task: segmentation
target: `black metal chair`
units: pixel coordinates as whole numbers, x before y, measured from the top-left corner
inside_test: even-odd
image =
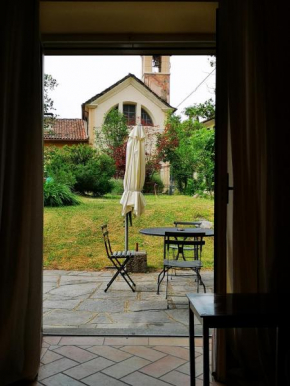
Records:
[[[205,233],[195,232],[197,233],[184,231],[181,237],[180,232],[166,232],[164,239],[164,252],[163,269],[160,273],[158,277],[157,290],[158,295],[160,291],[160,285],[167,273],[166,292],[166,300],[168,296],[168,273],[170,269],[179,270],[188,270],[193,271],[189,274],[196,276],[197,288],[197,294],[199,291],[199,286],[202,285],[204,289],[204,292],[206,292],[206,288],[204,283],[201,277],[200,272],[202,265],[201,257],[202,251],[202,247],[205,243],[203,240]],[[193,253],[192,254],[192,258],[187,260],[183,259],[182,260],[170,253],[170,247],[175,246],[177,250],[183,252],[184,247],[189,247]],[[175,275],[182,277],[189,275]]]
[[[106,292],[118,276],[120,274],[134,293],[136,289],[136,285],[126,270],[126,266],[129,261],[135,257],[135,251],[119,251],[113,252],[111,246],[107,224],[101,226],[107,256],[114,266],[117,271],[109,282],[104,292]]]
[[[180,255],[183,259],[183,260],[187,260],[186,259],[184,252],[187,251],[191,251],[194,249],[191,247],[185,247],[181,245],[179,246],[175,245],[171,245],[169,246],[172,250],[173,248],[173,252],[176,251],[176,253],[175,258],[178,259]],[[180,224],[182,226],[186,225],[187,226],[193,227],[191,226],[197,227],[202,223],[197,221],[192,222],[176,221],[174,221],[174,226],[177,228],[179,228]]]

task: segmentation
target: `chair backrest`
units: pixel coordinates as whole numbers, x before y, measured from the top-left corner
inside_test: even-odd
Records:
[[[205,237],[205,233],[197,232],[185,232],[187,231],[181,232],[177,232],[172,231],[168,232],[165,232],[164,241],[164,259],[170,260],[170,255],[169,251],[170,247],[175,246],[179,249],[181,248],[190,246],[193,251],[193,256],[194,260],[201,260],[202,246],[206,244],[203,239]],[[171,259],[174,259],[173,255]]]
[[[109,232],[107,226],[107,224],[105,224],[101,226],[101,228],[103,236],[106,252],[108,257],[110,257],[113,253],[110,242],[109,236]]]

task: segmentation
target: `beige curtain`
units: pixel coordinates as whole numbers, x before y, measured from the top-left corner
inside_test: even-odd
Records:
[[[5,2],[1,7],[0,108],[0,245],[0,384],[5,385],[22,380],[33,380],[37,374],[40,359],[42,304],[42,237],[43,220],[42,175],[42,93],[41,89],[42,63],[40,47],[37,0],[14,0]]]
[[[289,61],[287,53],[290,46],[289,37],[289,6],[280,1],[272,2],[265,0],[221,0],[220,5],[220,24],[222,41],[218,43],[223,46],[221,62],[221,71],[223,75],[222,106],[227,106],[227,121],[232,159],[232,174],[234,189],[232,200],[232,212],[229,217],[232,221],[231,237],[233,241],[228,245],[227,268],[227,292],[240,293],[252,293],[275,292],[281,293],[281,298],[286,295],[285,310],[288,310],[289,278],[290,259],[287,252],[282,252],[283,248],[288,248],[290,201],[290,176],[289,143],[286,139],[289,135],[288,113],[289,107]],[[236,329],[227,334],[227,385],[273,385],[275,365],[275,332],[270,330],[254,330]],[[290,384],[287,372],[287,362],[289,362],[289,343],[284,353],[281,364],[281,386]],[[285,341],[289,342],[289,332],[285,336]],[[222,362],[222,354],[217,359],[217,363]]]

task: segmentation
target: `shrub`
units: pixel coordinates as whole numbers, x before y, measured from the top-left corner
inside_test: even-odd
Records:
[[[72,188],[76,181],[76,179],[73,173],[70,160],[66,151],[66,146],[62,149],[54,147],[48,147],[44,149],[44,167],[45,175],[53,178],[55,182],[66,185]]]
[[[52,179],[50,181],[46,181],[44,184],[44,206],[56,207],[61,206],[68,206],[77,205],[80,203],[79,202],[68,186],[64,184],[60,184]]]
[[[80,144],[82,145],[66,146],[60,149],[53,148],[50,152],[46,151],[45,160],[45,171],[48,176],[52,177],[58,183],[67,185],[74,191],[83,194],[91,193],[96,196],[101,196],[110,192],[112,188],[112,184],[110,181],[115,172],[115,168],[113,159],[107,155],[99,153],[94,149],[86,145]]]
[[[155,193],[154,186],[156,186],[156,190],[158,193],[162,193],[164,186],[159,173],[156,172],[151,175],[147,176],[146,177],[144,187],[143,189],[144,193]]]
[[[121,179],[111,179],[111,182],[113,186],[111,193],[115,195],[122,195],[123,191],[124,191],[123,180]]]
[[[112,191],[113,185],[111,181],[111,177],[113,176],[115,171],[114,162],[109,156],[103,154],[90,160],[84,165],[76,165],[74,171],[76,179],[76,183],[74,185],[74,190],[82,194],[91,193],[95,196],[101,196]]]

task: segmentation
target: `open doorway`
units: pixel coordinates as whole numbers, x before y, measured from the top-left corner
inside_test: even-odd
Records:
[[[202,221],[201,227],[213,228],[214,216],[213,188],[214,184],[214,139],[215,61],[213,56],[146,56],[95,57],[49,56],[45,58],[44,72],[50,83],[45,93],[50,103],[49,119],[55,115],[44,130],[45,160],[45,174],[49,182],[48,191],[52,189],[51,180],[69,185],[79,205],[52,207],[50,200],[45,208],[44,283],[44,332],[56,333],[60,328],[68,334],[85,333],[100,335],[108,334],[129,335],[188,335],[187,298],[180,302],[179,294],[196,291],[196,281],[186,280],[179,281],[174,277],[170,284],[172,296],[166,301],[164,288],[156,295],[158,273],[162,268],[163,259],[162,238],[145,236],[138,231],[145,228],[173,226],[174,221]],[[124,250],[124,223],[121,213],[120,197],[123,191],[124,154],[117,153],[117,157],[112,159],[116,169],[108,178],[108,190],[99,192],[97,187],[75,188],[72,181],[77,176],[64,163],[77,148],[102,151],[109,155],[104,145],[104,126],[110,112],[123,116],[128,129],[139,121],[146,129],[147,139],[147,164],[151,167],[154,160],[156,169],[151,171],[144,186],[147,209],[142,216],[134,219],[129,231],[129,248],[134,250],[137,244],[140,251],[146,251],[147,263],[143,272],[132,272],[137,286],[137,292],[133,294],[121,277],[112,286],[109,292],[104,293],[104,289],[112,274],[105,251],[100,228],[103,223],[107,223],[111,232],[113,249]],[[208,237],[204,248],[202,276],[208,292],[213,291],[213,237]],[[154,157],[163,150],[162,157]],[[157,146],[165,144],[165,149]]]

